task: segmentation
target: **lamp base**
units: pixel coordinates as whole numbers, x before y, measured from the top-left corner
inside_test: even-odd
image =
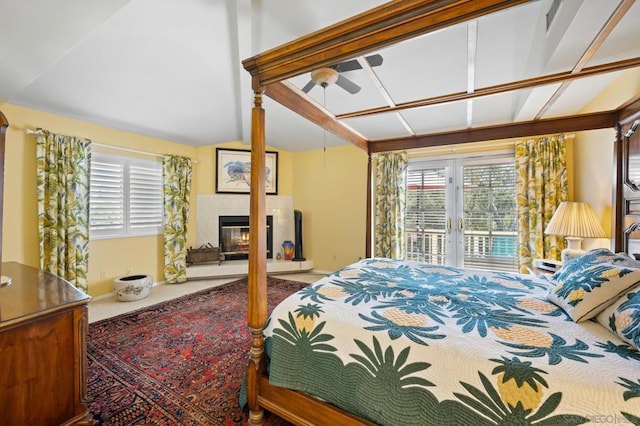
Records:
[[[581,249],[575,249],[565,248],[561,253],[561,257],[562,265],[566,265],[569,262],[585,253],[585,251]]]
[[[563,265],[580,256],[586,252],[581,248],[581,244],[582,238],[574,237],[566,237],[568,247],[561,251],[561,260]]]

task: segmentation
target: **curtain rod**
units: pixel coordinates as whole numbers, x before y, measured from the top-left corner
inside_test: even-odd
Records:
[[[94,142],[92,140],[92,145],[105,148],[124,151],[132,153],[158,157],[163,157],[163,154],[155,153],[128,148],[111,145]],[[29,129],[25,129],[25,134],[39,134],[41,131]],[[198,160],[192,160],[192,163],[198,164]]]

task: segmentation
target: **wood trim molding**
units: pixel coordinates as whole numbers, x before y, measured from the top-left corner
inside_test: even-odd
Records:
[[[618,118],[620,125],[624,125],[634,121],[640,118],[640,94],[638,96],[621,106],[617,109],[618,113]]]
[[[366,226],[365,239],[365,258],[372,258],[373,220],[373,190],[374,192],[373,183],[373,161],[371,153],[369,153],[367,163],[367,188],[366,209],[365,228]]]
[[[458,23],[477,18],[484,15],[524,3],[529,0],[395,0],[340,22],[244,60],[242,65],[254,78],[254,85],[266,85],[298,75],[326,65],[355,57],[377,49]]]
[[[6,132],[9,126],[8,120],[4,114],[0,111],[0,259],[2,259],[2,234],[3,208],[4,178],[5,154],[6,136]]]
[[[363,137],[345,125],[337,121],[333,115],[329,113],[323,108],[318,107],[299,91],[293,89],[287,84],[283,82],[277,82],[266,86],[265,93],[267,96],[312,122],[363,149],[367,152],[367,140]]]
[[[615,110],[550,119],[530,121],[505,125],[492,126],[449,132],[420,135],[413,137],[378,140],[369,142],[369,148],[372,153],[434,146],[449,145],[471,142],[486,141],[530,136],[607,128],[614,128],[617,123],[617,114]]]
[[[624,142],[621,136],[621,129],[619,125],[616,125],[615,132],[616,133],[613,154],[612,198],[612,223],[613,229],[612,234],[614,249],[616,253],[624,250],[625,241],[623,236],[624,220],[625,214],[623,208],[624,201],[623,174]]]
[[[259,402],[262,407],[297,425],[330,426],[341,426],[345,425],[356,426],[373,426],[373,424],[365,420],[359,418],[335,406],[312,397],[304,393],[282,387],[272,386],[269,382],[268,377],[262,376],[260,379],[260,391]]]
[[[364,110],[350,112],[336,115],[337,120],[380,113],[385,113],[420,107],[430,106],[493,95],[507,92],[574,80],[627,69],[640,66],[640,57],[628,59],[594,66],[586,68],[579,72],[574,73],[570,71],[547,75],[476,89],[473,93],[459,92],[428,98],[400,103],[394,107],[386,106],[377,107]]]
[[[595,54],[631,7],[636,0],[622,0],[612,15],[608,19],[587,49],[579,59],[571,72],[572,74],[576,74],[580,73],[588,62]],[[569,86],[570,81],[564,81],[556,90],[552,96],[547,101],[537,114],[534,119],[541,119],[544,115],[560,97]]]

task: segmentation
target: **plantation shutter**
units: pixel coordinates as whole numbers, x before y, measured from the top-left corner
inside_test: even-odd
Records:
[[[436,264],[446,264],[446,222],[447,218],[446,191],[446,168],[426,168],[414,169],[410,167],[407,173],[407,204],[405,221],[407,240],[407,260],[421,261]]]
[[[163,206],[162,197],[158,197],[158,194],[162,194],[162,175],[157,168],[151,168],[138,165],[131,165],[129,172],[130,174],[129,179],[130,185],[129,196],[130,202],[129,211],[130,223],[131,229],[157,228],[162,225],[163,217]]]
[[[517,271],[517,232],[518,226],[516,212],[515,165],[513,161],[499,163],[471,165],[464,165],[463,170],[463,184],[464,248],[464,266],[472,268],[511,271]]]
[[[162,230],[163,218],[163,197],[162,166],[159,161],[149,161],[97,152],[92,153],[90,180],[90,236],[100,238],[147,235],[161,234]]]
[[[100,159],[99,153],[92,153],[90,177],[90,234],[119,233],[124,232],[125,223],[124,210],[125,206],[124,197],[124,165]]]

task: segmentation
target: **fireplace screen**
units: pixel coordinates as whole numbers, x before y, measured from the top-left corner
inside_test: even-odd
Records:
[[[237,260],[248,259],[249,247],[249,238],[250,228],[248,216],[219,216],[219,239],[221,251],[226,260]],[[272,258],[272,216],[267,216],[267,258]]]

